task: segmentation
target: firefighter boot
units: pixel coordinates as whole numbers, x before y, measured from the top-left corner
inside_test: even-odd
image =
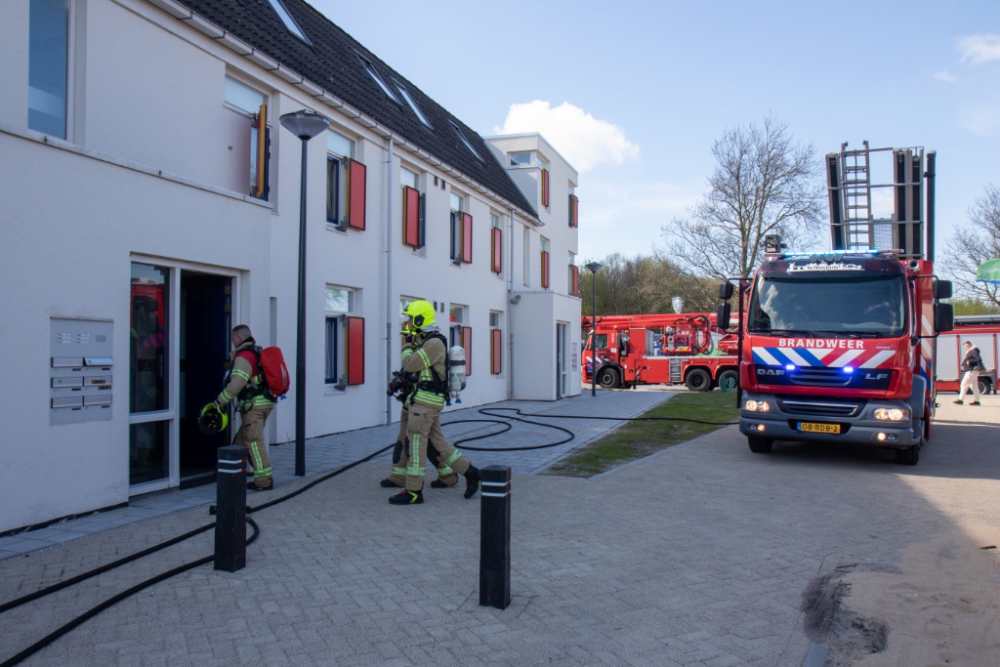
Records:
[[[471,499],[479,489],[481,477],[478,468],[470,464],[468,469],[465,474],[467,488],[464,494],[464,498]]]
[[[397,441],[394,445],[393,455],[392,459],[394,474],[396,474],[396,469],[400,461],[404,447],[404,443],[401,441]],[[398,484],[391,479],[391,477],[380,480],[380,486],[384,488],[397,488],[402,486],[405,484]]]
[[[424,500],[423,501],[422,491],[414,491],[404,490],[398,494],[389,497],[389,503],[395,505],[402,505],[423,504]]]

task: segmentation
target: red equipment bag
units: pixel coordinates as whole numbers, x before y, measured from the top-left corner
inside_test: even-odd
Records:
[[[259,364],[268,390],[276,399],[286,394],[290,387],[290,376],[280,348],[272,346],[260,350],[258,354]]]

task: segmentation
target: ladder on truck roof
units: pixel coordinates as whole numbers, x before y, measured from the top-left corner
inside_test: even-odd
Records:
[[[846,141],[839,152],[826,155],[827,180],[831,226],[832,248],[838,251],[898,250],[901,258],[908,259],[933,258],[933,182],[934,150],[927,153],[927,173],[924,172],[925,153],[922,147],[872,149],[865,140],[861,149],[848,150]],[[872,153],[892,153],[892,182],[872,183]],[[876,201],[886,204],[883,192],[891,197],[893,205],[876,217],[873,205]],[[924,204],[924,189],[923,178],[928,177],[926,208]],[[925,249],[925,232],[929,241]]]

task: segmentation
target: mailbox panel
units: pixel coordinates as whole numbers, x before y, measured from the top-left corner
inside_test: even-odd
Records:
[[[112,386],[113,352],[112,337],[113,321],[52,318],[50,322],[50,424],[55,425],[111,419],[113,396]]]

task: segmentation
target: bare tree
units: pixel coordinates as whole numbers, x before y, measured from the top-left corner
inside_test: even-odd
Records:
[[[709,193],[690,211],[690,218],[677,220],[662,229],[673,255],[695,273],[722,278],[736,276],[747,277],[761,258],[763,238],[769,234],[780,234],[791,249],[808,240],[820,222],[825,208],[824,182],[818,177],[823,166],[813,147],[795,142],[786,125],[767,117],[759,127],[754,124],[727,129],[722,138],[713,143],[712,152],[718,164],[709,181]]]
[[[982,197],[978,198],[968,212],[970,224],[957,227],[954,235],[950,241],[948,257],[942,262],[957,284],[958,292],[970,298],[984,300],[1000,307],[1000,286],[976,282],[975,277],[977,268],[986,261],[1000,257],[1000,189],[992,184],[988,184]]]

